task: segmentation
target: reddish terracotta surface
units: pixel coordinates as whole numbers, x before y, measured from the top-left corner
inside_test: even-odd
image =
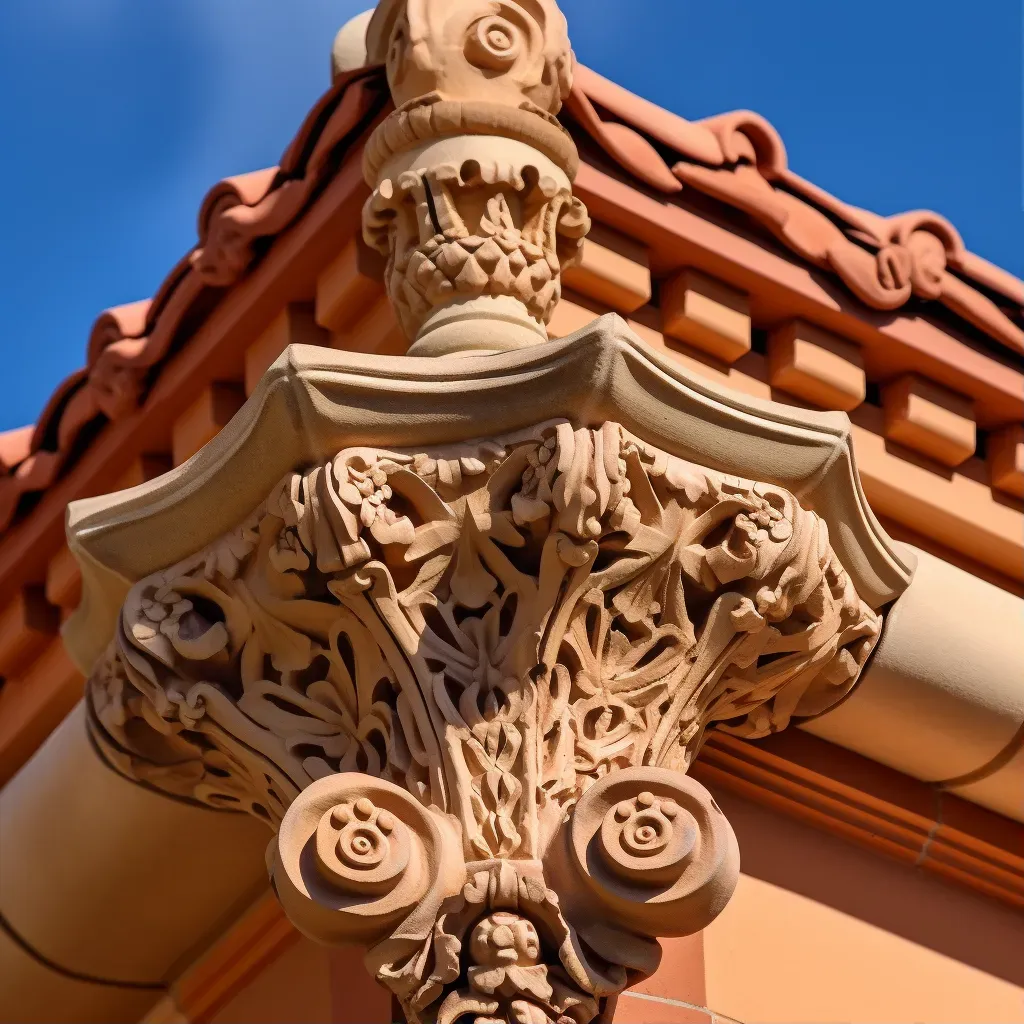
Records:
[[[918,212],[885,218],[843,203],[790,172],[779,134],[761,116],[740,110],[692,124],[633,95],[582,67],[565,112],[624,170],[654,192],[673,197],[686,185],[746,213],[802,261],[835,276],[866,306],[883,311],[897,310],[913,298],[932,303],[1015,352],[1024,352],[1024,284],[966,250],[955,228],[937,214]],[[173,270],[152,300],[112,309],[98,319],[88,346],[88,366],[61,383],[26,445],[27,427],[0,435],[0,521],[0,528],[10,524],[22,495],[50,488],[62,471],[74,442],[85,425],[101,417],[117,421],[134,411],[175,343],[182,321],[201,319],[220,289],[234,287],[250,268],[257,239],[276,237],[303,212],[331,167],[339,149],[389,103],[379,70],[370,69],[342,76],[312,110],[278,167],[226,179],[209,192],[200,210],[200,243]],[[679,154],[670,167],[643,133]],[[945,367],[970,374],[972,368],[950,350]],[[997,366],[974,367],[983,391]],[[992,415],[1002,426],[1015,416],[1004,402]],[[891,372],[930,371],[913,359]],[[934,360],[934,346],[924,337],[914,346]],[[1019,375],[1001,384],[1013,394]],[[630,188],[629,206],[642,195]],[[607,121],[602,110],[626,123]],[[876,370],[868,353],[868,373]]]
[[[386,90],[378,74],[359,72],[340,78],[313,109],[282,159],[280,166],[223,180],[208,193],[200,210],[198,246],[172,270],[153,299],[109,310],[96,321],[88,347],[88,365],[61,384],[36,426],[28,453],[6,478],[0,478],[0,529],[10,524],[22,494],[47,489],[56,479],[80,431],[100,415],[116,423],[137,410],[153,372],[173,349],[185,318],[193,320],[217,297],[211,290],[231,287],[250,269],[257,240],[278,235],[295,221],[329,173],[332,159],[386,103]],[[0,435],[0,455],[6,464],[23,441],[21,436]],[[59,437],[55,452],[42,447],[55,428]]]
[[[967,252],[956,229],[944,217],[925,210],[884,217],[850,206],[788,170],[785,146],[771,123],[749,110],[727,113],[689,124],[658,109],[582,67],[567,107],[611,156],[653,189],[673,195],[686,184],[747,213],[801,258],[840,277],[844,284],[868,306],[889,311],[905,305],[912,297],[939,302],[1013,351],[1024,352],[1024,332],[1019,323],[1024,302],[1024,284]],[[682,158],[670,168],[649,142],[625,125],[601,120],[595,102],[677,151]],[[998,292],[1012,308],[1013,318],[977,289],[977,285]]]

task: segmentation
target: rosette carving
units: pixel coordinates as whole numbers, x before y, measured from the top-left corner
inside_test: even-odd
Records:
[[[684,935],[699,931],[714,919],[732,896],[739,874],[739,851],[731,826],[703,786],[688,777],[662,769],[643,767],[616,771],[588,789],[572,812],[569,841],[571,859],[578,876],[602,909],[601,921],[613,920],[623,927],[651,936]]]
[[[111,764],[130,777],[203,804],[247,810],[279,828],[274,876],[282,902],[301,929],[328,941],[365,943],[374,974],[399,996],[411,1021],[591,1021],[605,998],[657,967],[657,936],[699,930],[724,906],[736,878],[736,841],[709,794],[684,775],[711,724],[756,737],[828,708],[851,689],[878,635],[880,618],[860,598],[831,548],[825,523],[781,487],[730,477],[660,451],[611,421],[592,429],[554,420],[510,435],[425,451],[354,448],[286,475],[249,519],[203,552],[135,584],[124,605],[117,637],[89,683],[90,718],[95,738]]]
[[[457,892],[465,873],[456,830],[443,816],[425,808],[404,789],[360,773],[343,773],[319,780],[303,791],[291,805],[278,830],[272,875],[279,898],[299,926],[322,941],[374,943],[386,937],[397,922],[415,915],[432,922],[434,911],[446,895]]]

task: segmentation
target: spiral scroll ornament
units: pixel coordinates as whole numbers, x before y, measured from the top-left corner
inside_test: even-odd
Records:
[[[504,70],[513,65],[523,52],[523,44],[522,31],[508,19],[498,16],[490,16],[478,20],[471,28],[467,36],[465,48],[466,57],[470,64],[481,69]]]
[[[338,805],[321,817],[316,834],[316,863],[323,876],[341,890],[359,894],[364,892],[383,894],[392,890],[409,865],[411,841],[408,828],[390,812],[379,808],[366,796]]]
[[[687,776],[659,768],[630,768],[613,773],[591,787],[578,802],[571,819],[570,850],[579,877],[617,924],[653,936],[692,934],[707,925],[724,907],[735,889],[739,868],[738,846],[731,827],[707,790]]]
[[[399,920],[430,914],[445,896],[458,890],[465,877],[465,866],[452,825],[393,784],[358,773],[341,773],[314,782],[295,799],[282,821],[276,843],[273,878],[279,897],[294,920],[303,920],[312,935],[324,942],[375,941],[385,937]]]

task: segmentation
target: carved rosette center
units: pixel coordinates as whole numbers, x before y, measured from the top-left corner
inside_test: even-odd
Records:
[[[684,774],[712,723],[752,737],[785,727],[792,717],[820,713],[850,690],[878,634],[879,618],[859,597],[833,551],[823,521],[780,487],[730,477],[661,452],[612,422],[590,429],[555,420],[511,435],[426,451],[353,448],[287,475],[244,524],[195,556],[135,584],[125,603],[116,640],[89,683],[92,732],[110,762],[128,776],[207,805],[250,810],[278,829],[273,870],[278,896],[299,927],[324,941],[364,943],[372,970],[400,998],[410,1021],[591,1021],[605,998],[658,966],[657,937],[698,931],[723,908],[736,883],[739,857],[733,832],[709,793]]]

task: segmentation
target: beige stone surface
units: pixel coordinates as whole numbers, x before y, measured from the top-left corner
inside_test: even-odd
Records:
[[[862,403],[866,394],[866,381],[863,356],[858,346],[805,321],[793,320],[771,331],[768,340],[769,381],[773,387],[779,388],[820,407],[850,411]]]
[[[911,373],[885,385],[882,390],[886,437],[922,453],[947,466],[958,466],[974,453],[976,445],[976,427],[972,403],[967,399]]]
[[[920,779],[936,783],[987,770],[1017,737],[1024,722],[1024,601],[920,550],[912,549],[918,563],[913,582],[888,614],[883,637],[855,692],[841,706],[802,726],[816,735],[849,748]],[[992,809],[1023,821],[1021,802],[1021,768],[993,775],[988,785],[974,787],[962,793]]]
[[[743,293],[696,270],[686,268],[662,284],[660,299],[663,330],[665,334],[683,341],[728,363],[733,362],[748,352],[751,346],[751,326],[748,297]]]
[[[173,801],[126,781],[99,760],[85,733],[84,707],[80,704],[0,794],[0,904],[9,923],[37,950],[68,969],[102,977],[152,983],[169,977],[222,929],[266,882],[264,852],[269,830],[245,816],[218,814]],[[0,992],[16,993],[0,997],[5,1021],[39,1018],[106,1021],[143,1012],[138,991],[103,988],[87,996],[58,978],[39,985],[26,978],[22,956],[0,958]],[[63,1010],[55,998],[63,989],[70,992]]]

